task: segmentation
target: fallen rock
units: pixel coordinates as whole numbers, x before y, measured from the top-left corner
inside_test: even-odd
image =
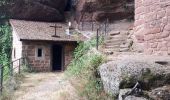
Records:
[[[149,95],[149,97],[153,98],[155,100],[169,100],[170,98],[170,86],[165,86],[161,87],[154,89],[150,92],[148,93]]]
[[[143,97],[137,97],[133,96],[129,96],[124,99],[125,100],[149,100]]]
[[[101,65],[99,69],[102,81],[103,81],[104,89],[109,93],[111,93],[116,96],[117,95],[119,94],[119,90],[122,89],[127,88],[131,88],[138,82],[140,82],[142,86],[142,89],[147,90],[157,87],[162,86],[165,84],[170,83],[170,67],[168,67],[164,65],[156,64],[155,62],[141,61],[139,60],[139,56],[137,61],[137,59],[124,59],[106,63],[106,64]]]

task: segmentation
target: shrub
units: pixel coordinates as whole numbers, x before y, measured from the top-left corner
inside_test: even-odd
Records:
[[[74,53],[74,59],[68,67],[67,72],[66,70],[66,75],[70,77],[70,76],[75,77],[77,78],[72,81],[72,82],[77,88],[80,94],[86,97],[90,100],[103,100],[107,98],[108,100],[109,96],[103,91],[103,86],[101,80],[100,75],[98,71],[98,67],[105,62],[105,57],[98,51],[94,48],[95,46],[95,39],[93,39],[88,41],[80,43],[78,47],[76,49]],[[100,43],[102,43],[101,41]]]
[[[4,69],[4,74],[10,73],[9,72],[10,63],[8,62],[11,62],[11,48],[12,44],[11,33],[11,29],[9,25],[7,24],[3,25],[0,25],[0,64],[3,65]],[[6,79],[8,76],[5,77],[5,78]]]

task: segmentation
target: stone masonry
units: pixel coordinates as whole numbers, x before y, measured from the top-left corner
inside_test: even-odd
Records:
[[[33,69],[31,70],[38,71],[50,71],[51,69],[51,65],[50,65],[51,63],[50,58],[51,60],[50,46],[49,44],[40,42],[23,42],[23,44],[22,48],[23,48],[22,52],[23,56],[28,57],[29,66]],[[39,47],[43,48],[43,57],[40,59],[39,60],[36,56],[36,48],[40,48]]]
[[[35,71],[41,71],[39,72],[46,71],[52,71],[52,53],[51,51],[52,43],[46,42],[39,42],[27,41],[23,41],[22,44],[23,44],[22,49],[22,55],[28,57],[28,61],[31,68]],[[64,53],[63,57],[64,61],[63,60],[64,65],[63,68],[64,66],[63,70],[66,69],[66,68],[69,64],[72,59],[73,52],[75,48],[75,45],[71,43],[66,43],[64,44],[64,43],[62,44],[64,48],[63,48]],[[36,48],[43,48],[43,57],[40,59],[36,57]]]
[[[137,38],[137,42],[143,46],[143,49],[146,54],[163,55],[169,55],[170,53],[170,0],[135,0],[135,26],[134,30],[136,38]]]
[[[73,53],[76,47],[76,45],[72,45],[68,44],[66,45],[65,46],[64,51],[64,55],[65,59],[64,57],[65,60],[64,65],[64,69],[66,69],[68,65],[69,65],[73,58]]]

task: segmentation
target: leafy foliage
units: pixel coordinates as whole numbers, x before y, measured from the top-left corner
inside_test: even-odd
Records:
[[[84,65],[88,66],[86,62],[89,61],[89,64],[91,59],[89,59],[89,57],[92,58],[91,56],[93,56],[92,54],[88,53],[90,50],[96,46],[96,41],[95,39],[91,39],[91,40],[83,42],[80,42],[77,48],[75,49],[74,54],[74,60],[71,62],[70,67],[67,67],[72,69],[68,69],[70,73],[75,74],[73,75],[77,75],[81,73],[84,68],[82,68],[86,66]],[[102,43],[102,39],[100,39],[100,44]]]
[[[8,4],[11,0],[0,0],[0,6],[3,6]]]
[[[4,69],[4,77],[5,75],[4,79],[6,80],[8,77],[9,76],[5,74],[8,74],[9,72],[10,63],[9,63],[11,60],[11,46],[12,42],[11,35],[11,30],[9,25],[7,24],[3,25],[1,25],[0,28],[0,64],[3,65]]]
[[[11,52],[11,41],[12,43],[11,34],[11,30],[9,25],[4,25],[0,26],[0,63],[4,65],[8,63],[7,62],[11,61],[10,60]]]

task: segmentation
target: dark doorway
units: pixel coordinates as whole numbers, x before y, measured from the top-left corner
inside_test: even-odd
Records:
[[[62,71],[62,58],[63,54],[62,56],[63,52],[62,51],[63,49],[61,45],[53,45],[52,50],[53,54],[51,55],[53,55],[52,62],[53,62],[52,66],[52,70],[55,71]]]

